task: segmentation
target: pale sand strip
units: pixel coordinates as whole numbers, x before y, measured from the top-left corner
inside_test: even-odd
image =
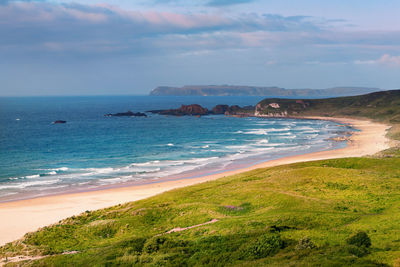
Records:
[[[41,227],[55,223],[62,219],[79,214],[87,210],[95,210],[131,201],[143,199],[173,189],[213,180],[230,175],[236,174],[255,169],[299,162],[335,158],[361,156],[374,154],[382,150],[389,148],[389,141],[386,137],[386,132],[390,126],[363,120],[339,118],[308,117],[315,119],[326,119],[349,124],[362,131],[354,133],[347,147],[340,149],[306,154],[274,160],[238,170],[230,171],[213,175],[190,179],[185,179],[135,186],[116,188],[89,192],[58,195],[12,202],[4,203],[0,203],[0,246],[22,237],[25,233],[34,231]]]

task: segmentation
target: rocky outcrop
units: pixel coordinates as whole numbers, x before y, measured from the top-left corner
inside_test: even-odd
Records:
[[[126,117],[146,117],[148,116],[144,113],[139,112],[135,112],[137,113],[131,111],[120,113],[110,114],[112,113],[103,115],[109,117],[115,116],[118,117],[128,116]]]
[[[57,120],[53,122],[51,123],[53,124],[64,124],[68,121],[61,120]]]
[[[216,106],[210,111],[208,109],[201,106],[197,104],[190,105],[182,105],[179,109],[157,110],[152,110],[147,112],[155,113],[162,115],[185,116],[189,115],[190,116],[218,115],[237,116],[246,117],[254,114],[254,106],[247,106],[243,108],[237,105],[230,106],[221,104]]]
[[[201,106],[201,105],[196,104],[193,104],[189,105],[183,105],[179,108],[178,109],[158,110],[154,110],[148,112],[164,115],[183,116],[187,115],[192,116],[197,116],[208,115],[209,113],[208,109]]]
[[[229,111],[229,108],[231,108],[227,105],[219,105],[215,106],[212,110],[211,113],[217,115],[221,114],[225,114],[225,112]]]
[[[245,117],[254,116],[254,112],[255,108],[254,106],[249,106],[241,107],[237,105],[234,105],[230,107],[229,108],[225,113],[226,116],[241,117]]]
[[[283,109],[281,109],[281,105],[278,105],[280,104],[274,102],[272,103],[268,103],[266,104],[262,102],[261,102],[257,104],[255,110],[254,115],[258,117],[287,117],[288,115],[288,111]]]

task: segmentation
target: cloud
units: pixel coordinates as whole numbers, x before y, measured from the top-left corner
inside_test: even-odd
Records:
[[[80,4],[57,4],[44,1],[14,1],[0,6],[0,57],[12,61],[18,59],[51,57],[58,56],[78,61],[88,57],[98,59],[116,56],[144,56],[151,57],[163,55],[181,55],[194,57],[206,54],[211,55],[213,51],[237,51],[254,50],[254,54],[264,55],[263,64],[273,57],[280,65],[307,62],[320,62],[326,64],[330,62],[353,62],[359,64],[375,64],[375,62],[356,61],[359,57],[370,58],[377,55],[377,51],[384,49],[392,54],[400,53],[400,34],[391,32],[371,32],[365,31],[353,32],[340,30],[337,26],[342,20],[318,18],[307,16],[284,16],[277,14],[239,13],[217,13],[211,12],[185,13],[145,10],[130,10],[107,4],[86,5]],[[389,56],[381,59],[379,64],[396,65],[397,57]]]
[[[238,49],[276,45],[281,40],[303,38],[298,33],[309,32],[320,32],[327,22],[323,19],[301,16],[286,17],[274,14],[240,14],[230,15],[214,13],[185,13],[150,11],[128,10],[105,4],[90,5],[72,4],[56,4],[47,2],[27,1],[19,1],[0,6],[0,48],[7,57],[19,54],[26,56],[41,56],[46,54],[63,53],[76,53],[88,56],[96,54],[123,54],[152,55],[162,53],[185,53],[218,49]],[[293,34],[297,37],[290,37],[289,33]]]
[[[383,54],[379,59],[373,60],[357,60],[354,62],[355,64],[364,65],[374,65],[378,64],[383,65],[394,67],[400,67],[400,56],[393,56],[389,54]]]
[[[207,5],[212,6],[227,6],[231,5],[242,4],[254,2],[254,0],[212,0],[208,2]]]
[[[380,64],[390,65],[395,66],[400,66],[400,56],[392,56],[388,54],[385,54],[378,60]]]

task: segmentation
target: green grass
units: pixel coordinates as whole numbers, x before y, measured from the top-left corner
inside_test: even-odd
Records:
[[[23,240],[4,246],[1,250],[2,257],[27,253],[33,255],[42,254],[51,256],[25,264],[35,266],[128,266],[132,265],[165,266],[184,266],[201,265],[218,266],[227,265],[250,266],[264,265],[277,266],[376,266],[393,265],[400,255],[400,157],[392,156],[385,158],[359,158],[339,159],[296,164],[265,169],[260,169],[210,182],[172,191],[144,200],[95,211],[91,211],[65,220],[56,225],[44,228],[34,233],[27,234]],[[371,239],[372,246],[367,248],[350,245],[346,240],[358,231],[365,231]],[[163,234],[172,228],[192,226],[206,222],[218,218],[218,222],[171,234]],[[66,251],[80,251],[71,255],[58,255]]]

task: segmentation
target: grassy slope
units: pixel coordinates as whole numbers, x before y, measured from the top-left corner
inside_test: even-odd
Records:
[[[268,264],[274,266],[346,265],[363,266],[376,266],[383,263],[392,265],[400,256],[400,167],[400,156],[380,159],[368,158],[340,159],[297,164],[257,170],[186,188],[172,191],[145,200],[87,213],[65,220],[58,224],[27,235],[23,241],[2,247],[2,255],[28,251],[32,254],[59,254],[65,251],[78,250],[78,254],[53,256],[29,263],[35,266],[45,266],[69,264],[102,266],[106,264],[128,265],[133,263],[147,265],[215,265],[234,264],[249,266]],[[286,246],[259,260],[252,252],[261,235],[280,235]],[[372,240],[370,254],[360,257],[355,256],[344,240],[359,230],[367,231]],[[155,236],[176,227],[185,227],[206,222],[212,219],[219,219],[216,223],[176,233],[161,235],[167,240],[156,240]],[[317,248],[298,250],[295,246],[304,237],[309,237]],[[233,210],[223,207],[228,205],[243,207]]]
[[[145,200],[96,211],[87,212],[25,236],[23,240],[9,244],[0,249],[0,257],[25,254],[34,255],[53,255],[42,259],[25,263],[34,266],[54,266],[73,265],[78,266],[131,265],[183,265],[298,266],[376,266],[400,264],[400,194],[400,150],[393,149],[379,158],[360,158],[340,159],[296,164],[257,170],[186,188],[171,191]],[[365,230],[372,239],[372,246],[367,252],[346,244],[346,238],[360,230]],[[216,223],[171,234],[162,234],[176,227],[185,227],[206,222],[218,218]],[[384,108],[384,102],[375,112],[362,110],[364,116],[387,121],[396,117],[397,110],[388,117],[375,116]],[[315,245],[305,249],[299,249],[298,242],[308,236]],[[74,250],[80,252],[72,255],[58,255],[63,252]],[[355,109],[355,104],[346,103]],[[325,112],[330,110],[326,104]]]
[[[289,115],[306,115],[329,116],[346,116],[366,118],[370,118],[395,124],[400,122],[400,90],[393,90],[389,91],[378,92],[360,96],[323,99],[303,100],[303,102],[308,105],[305,107],[294,99],[266,99],[260,102],[266,113],[271,112],[277,112],[288,111]],[[281,107],[279,110],[267,106],[270,103],[275,103],[273,102],[279,103]]]

